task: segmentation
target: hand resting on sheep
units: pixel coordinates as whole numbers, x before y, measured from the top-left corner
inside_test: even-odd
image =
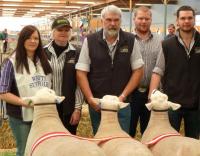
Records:
[[[99,101],[101,109],[101,120],[100,125],[97,132],[95,136],[95,138],[104,138],[111,137],[107,141],[101,142],[100,146],[108,156],[152,156],[152,154],[148,148],[144,145],[138,141],[130,137],[126,132],[122,130],[118,121],[117,111],[122,108],[126,107],[129,103],[124,103],[119,101],[118,97],[109,95],[105,95],[102,99],[95,99]]]
[[[81,156],[105,156],[104,152],[94,143],[89,141],[84,140],[80,140],[71,136],[67,136],[66,134],[70,134],[65,128],[59,118],[56,107],[56,103],[61,102],[65,97],[60,97],[55,95],[55,92],[47,88],[43,88],[37,92],[35,96],[31,97],[23,98],[28,103],[34,105],[34,117],[31,129],[28,138],[26,146],[25,155],[26,156]]]

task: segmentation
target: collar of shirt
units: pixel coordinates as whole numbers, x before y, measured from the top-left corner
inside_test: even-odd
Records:
[[[190,44],[190,48],[188,49],[185,45],[180,35],[180,30],[179,28],[176,32],[176,35],[178,39],[179,43],[183,45],[188,55],[189,55],[192,48],[195,42],[195,38],[196,30],[194,29],[193,33],[193,37]]]
[[[48,49],[52,54],[56,55],[56,54],[52,45],[53,41],[51,41],[48,45],[44,46],[49,48]],[[61,55],[70,51],[71,50],[76,50],[73,45],[69,43],[69,45],[67,49],[65,51],[64,49],[64,53],[63,51]]]
[[[143,39],[138,35],[136,31],[135,30],[134,36],[135,34],[136,39],[140,41],[147,41],[153,38],[153,33],[152,35],[151,31],[149,31],[148,38],[144,40],[145,39]]]
[[[113,47],[114,47],[119,40],[119,33],[118,31],[118,35],[115,41],[111,44],[108,43],[106,39],[105,32],[103,29],[103,41],[104,39],[109,47],[109,45]]]

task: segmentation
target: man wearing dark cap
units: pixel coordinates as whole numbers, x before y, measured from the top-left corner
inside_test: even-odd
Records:
[[[44,47],[53,70],[53,76],[52,80],[53,88],[57,95],[61,96],[65,96],[65,100],[60,104],[57,105],[57,109],[59,114],[59,116],[63,124],[72,134],[76,134],[76,130],[80,119],[81,112],[81,108],[83,101],[83,96],[78,86],[77,87],[76,79],[75,64],[78,56],[78,52],[74,47],[73,45],[69,43],[69,41],[71,34],[71,28],[70,22],[66,19],[62,17],[58,17],[60,18],[55,19],[52,24],[52,40],[49,44]]]

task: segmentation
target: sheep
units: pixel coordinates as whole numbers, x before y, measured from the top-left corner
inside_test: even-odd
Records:
[[[100,102],[101,106],[101,122],[97,132],[95,136],[95,138],[104,138],[103,141],[99,141],[99,145],[104,151],[108,156],[152,156],[152,154],[150,150],[138,141],[132,138],[124,131],[121,128],[118,121],[117,112],[120,108],[125,108],[128,104],[119,101],[118,97],[109,95],[105,95],[102,99],[95,99]]]
[[[152,110],[150,120],[146,129],[142,137],[141,142],[147,145],[155,156],[200,156],[200,141],[192,138],[180,136],[180,135],[175,129],[171,127],[168,117],[168,109],[171,108],[174,110],[180,108],[180,105],[169,101],[167,95],[164,94],[157,90],[154,90],[151,96],[151,102],[147,104],[146,105],[149,110]]]
[[[55,102],[61,102],[65,97],[59,97],[55,95],[55,92],[47,88],[43,88],[37,92],[35,96],[31,97],[24,98],[25,101],[30,104],[34,104],[34,116],[32,126],[28,138],[26,146],[25,155],[26,156],[81,156],[105,156],[104,152],[94,143],[89,141],[83,140],[78,139],[72,136],[65,128],[59,118],[56,107]]]

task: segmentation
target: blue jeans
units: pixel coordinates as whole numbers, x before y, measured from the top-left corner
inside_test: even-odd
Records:
[[[9,124],[13,133],[14,137],[16,141],[16,148],[17,146],[16,156],[24,156],[25,146],[26,148],[26,143],[31,126],[31,122],[27,123],[22,121],[22,120],[9,116]]]
[[[128,106],[124,108],[119,110],[118,113],[118,115],[119,123],[121,127],[125,132],[129,133],[130,126],[130,122],[131,112],[130,105],[128,105]],[[100,124],[101,116],[101,114],[97,112],[92,108],[89,105],[89,110],[91,121],[93,132],[94,136],[95,135],[97,131]]]
[[[180,130],[181,122],[182,119],[184,119],[184,124],[185,136],[194,138],[199,139],[200,125],[200,111],[198,110],[194,110],[182,109],[182,108],[180,109],[175,111],[169,110],[169,119],[172,126],[173,127],[178,131]]]

